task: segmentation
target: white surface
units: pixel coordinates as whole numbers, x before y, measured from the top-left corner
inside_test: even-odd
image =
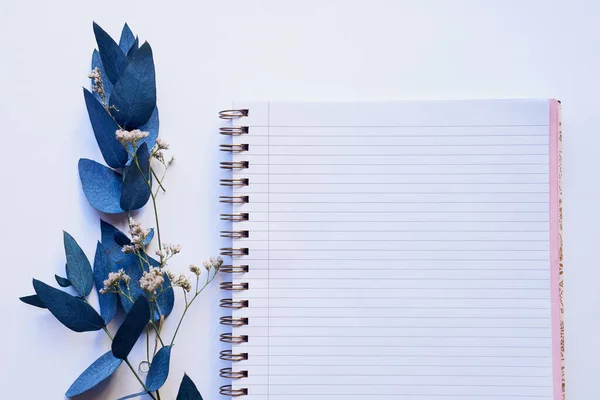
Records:
[[[550,121],[548,100],[401,102],[346,103],[236,102],[235,108],[249,108],[249,116],[235,123],[249,126],[248,134],[232,138],[235,144],[248,143],[248,151],[233,154],[233,161],[249,161],[249,168],[234,173],[249,180],[249,186],[233,188],[234,195],[249,197],[249,203],[233,205],[233,213],[249,213],[249,221],[233,222],[233,230],[248,230],[249,238],[233,239],[233,248],[248,248],[249,253],[235,262],[248,265],[249,273],[233,276],[236,283],[247,282],[250,289],[232,294],[235,300],[249,300],[249,307],[233,311],[233,317],[248,318],[249,325],[233,328],[233,335],[248,335],[249,342],[233,346],[235,353],[246,352],[249,359],[235,363],[236,370],[248,370],[249,378],[233,382],[234,386],[250,390],[247,400],[336,399],[445,400],[449,398],[503,400],[553,399],[553,351],[560,358],[560,348],[552,349],[550,221]]]
[[[86,76],[94,43],[91,23],[93,18],[113,35],[118,35],[124,21],[153,46],[157,67],[162,136],[171,143],[178,160],[167,180],[169,194],[161,199],[165,236],[184,245],[180,266],[200,260],[216,252],[217,137],[215,111],[236,99],[351,100],[501,98],[560,98],[563,102],[564,137],[565,263],[565,290],[567,362],[567,392],[570,400],[594,398],[600,369],[600,296],[597,252],[600,222],[598,207],[598,123],[600,3],[591,1],[526,0],[480,1],[305,0],[301,1],[117,1],[91,2],[73,1],[35,2],[4,0],[0,6],[0,114],[3,148],[1,183],[3,266],[5,273],[0,294],[5,314],[3,319],[0,381],[3,399],[59,399],[72,381],[108,344],[102,334],[72,334],[43,313],[19,303],[17,297],[31,292],[31,276],[50,282],[54,273],[63,272],[62,228],[73,234],[91,256],[98,236],[97,215],[86,203],[79,186],[76,168],[78,157],[100,158],[85,110],[80,87],[89,83]],[[187,321],[164,396],[172,399],[184,369],[192,376],[208,400],[217,400],[217,385],[217,291],[213,286]],[[110,385],[100,392],[107,399],[139,389],[124,367]]]

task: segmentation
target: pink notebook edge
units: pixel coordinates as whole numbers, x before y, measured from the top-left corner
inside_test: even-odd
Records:
[[[563,274],[562,223],[562,130],[560,119],[561,109],[561,102],[552,98],[549,102],[549,136],[550,142],[549,151],[550,157],[549,162],[550,184],[550,241],[551,283],[552,355],[553,391],[555,400],[565,400],[564,351],[564,324],[563,315],[564,311],[562,299],[563,289],[562,272]]]

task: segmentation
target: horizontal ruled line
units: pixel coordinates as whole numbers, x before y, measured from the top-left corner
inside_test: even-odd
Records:
[[[397,133],[399,134],[377,135],[368,134],[368,138],[381,137],[390,137],[397,138],[414,137],[418,138],[425,137],[435,138],[442,137],[486,137],[503,137],[507,138],[518,137],[547,137],[548,133],[538,134],[471,134],[473,135],[465,134],[451,134],[429,135],[408,135]],[[331,137],[343,139],[344,138],[365,138],[365,134],[359,135],[351,135],[347,134],[333,135],[320,134],[316,135],[281,134],[265,135],[255,134],[249,133],[248,136],[253,137],[293,138],[297,137],[300,138]]]
[[[502,339],[551,339],[551,336],[483,336],[479,335],[469,336],[434,336],[420,335],[416,336],[406,335],[393,335],[393,337],[412,338],[433,338],[452,339],[457,338],[461,339],[466,338]],[[324,336],[312,335],[308,336],[296,335],[268,335],[270,336],[258,335],[252,334],[252,337],[268,338],[269,337],[300,338],[330,338],[333,336]],[[355,335],[337,335],[336,333],[335,337],[346,338],[358,338],[373,337],[373,336]],[[383,337],[390,337],[390,335],[385,335],[381,336],[374,336],[378,338]]]

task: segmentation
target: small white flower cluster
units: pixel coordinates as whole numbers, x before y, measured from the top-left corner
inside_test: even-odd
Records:
[[[99,94],[103,101],[104,102],[106,102],[105,94],[102,75],[99,69],[100,68],[95,67],[91,72],[90,71],[89,78],[93,80],[92,89],[92,91]]]
[[[172,277],[176,279],[171,279],[172,286],[176,287],[180,287],[186,291],[188,293],[191,289],[191,283],[188,277],[182,274],[181,274],[176,278],[174,276]]]
[[[125,285],[129,285],[130,281],[130,277],[125,273],[123,269],[120,269],[117,273],[113,272],[109,273],[108,278],[103,281],[104,288],[100,290],[100,294],[104,294],[112,292],[118,293],[120,284],[122,281]]]
[[[162,151],[170,149],[169,148],[169,144],[161,138],[157,138],[155,147],[153,149],[151,155],[159,161],[164,164],[169,165],[173,162],[174,158],[172,156],[170,159],[167,163],[165,163],[164,152]]]
[[[131,254],[142,249],[144,243],[151,231],[150,229],[143,229],[141,223],[135,221],[131,216],[129,219],[129,232],[131,236],[132,245],[124,245],[122,248],[122,252],[127,254]]]
[[[223,263],[223,259],[220,257],[211,257],[209,260],[204,262],[203,264],[207,271],[210,271],[212,267],[213,268],[217,271],[219,270]]]
[[[198,277],[201,275],[201,271],[200,267],[197,266],[193,264],[189,266],[189,270],[193,273]]]
[[[140,286],[145,292],[150,293],[156,293],[156,290],[162,286],[164,282],[163,269],[156,267],[150,267],[149,271],[144,271],[142,276],[139,281]]]
[[[181,245],[163,244],[163,248],[162,250],[158,250],[154,253],[160,257],[162,262],[163,262],[182,251],[181,250]]]
[[[115,133],[117,139],[125,148],[129,143],[135,146],[137,142],[149,136],[149,132],[143,131],[136,129],[131,131],[127,131],[122,129],[118,129]]]

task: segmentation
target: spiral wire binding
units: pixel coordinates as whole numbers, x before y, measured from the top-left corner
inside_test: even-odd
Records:
[[[229,121],[250,115],[248,109],[232,109],[219,111],[219,118]],[[220,249],[220,255],[236,259],[249,254],[249,249],[245,247],[227,247]],[[219,306],[225,309],[242,309],[249,307],[249,301],[229,298],[222,298]],[[248,352],[235,353],[231,350],[222,350],[219,359],[233,363],[241,361],[248,360]],[[243,379],[248,377],[248,370],[234,370],[234,368],[222,368],[219,373],[220,377],[235,380]],[[241,136],[249,133],[249,126],[228,126],[219,128],[219,134],[233,136]],[[249,324],[249,319],[229,316],[220,317],[220,325],[232,327],[241,327]],[[225,385],[220,387],[220,394],[225,396],[236,397],[248,395],[248,388],[233,388],[233,385]],[[220,334],[220,342],[235,344],[247,343],[249,339],[247,335],[235,335],[230,332]],[[236,283],[229,281],[220,283],[220,289],[231,292],[238,292],[248,290],[249,286],[248,282]],[[220,151],[238,154],[249,150],[249,144],[220,144]],[[249,185],[249,178],[230,178],[228,179],[220,179],[220,185],[226,187],[244,187]],[[249,168],[249,161],[225,161],[220,163],[220,168],[230,170],[241,170]],[[249,220],[249,213],[231,213],[220,214],[221,221],[241,222]],[[249,237],[249,230],[222,230],[219,235],[224,238],[239,239]],[[224,273],[237,274],[248,273],[249,265],[232,265],[222,265],[220,271]],[[245,204],[250,202],[249,196],[237,196],[220,196],[219,202],[228,204]]]

